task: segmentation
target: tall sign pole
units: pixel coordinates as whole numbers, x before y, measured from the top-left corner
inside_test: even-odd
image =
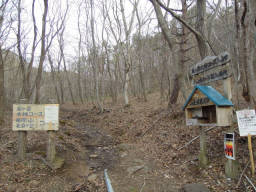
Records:
[[[193,84],[208,84],[215,81],[219,80],[223,80],[223,87],[225,95],[224,95],[227,99],[231,100],[232,96],[231,87],[231,72],[229,64],[230,60],[230,56],[228,52],[224,52],[217,56],[208,56],[198,63],[194,65],[190,68],[190,76],[191,74],[193,80]],[[206,134],[202,126],[199,125],[200,133],[200,144],[199,163],[200,167],[206,167],[208,163],[207,153],[206,146]]]

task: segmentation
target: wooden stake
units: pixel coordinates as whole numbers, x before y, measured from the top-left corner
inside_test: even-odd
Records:
[[[255,170],[254,160],[253,156],[252,147],[251,136],[252,135],[248,134],[248,147],[250,155],[251,166],[252,172],[252,176],[254,176]]]
[[[223,80],[223,85],[224,95],[227,99],[231,100],[232,98],[232,94],[231,81],[231,77],[228,78]]]
[[[206,134],[203,128],[204,127],[199,126],[200,130],[200,146],[199,161],[199,165],[201,168],[205,168],[207,166],[208,162],[207,153],[206,138]]]
[[[24,160],[26,158],[26,154],[27,140],[27,132],[25,131],[18,131],[18,159],[20,160]]]
[[[56,153],[55,144],[55,131],[48,131],[48,137],[47,152],[47,159],[50,163],[54,162]],[[50,121],[49,126],[50,130],[52,128],[52,124]]]

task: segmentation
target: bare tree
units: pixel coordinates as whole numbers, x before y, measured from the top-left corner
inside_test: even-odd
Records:
[[[27,65],[27,63],[25,59],[26,47],[22,47],[22,42],[24,42],[24,36],[22,33],[21,10],[22,12],[21,4],[21,0],[18,0],[18,24],[17,41],[17,45],[20,63],[20,66],[23,78],[23,87],[21,92],[20,97],[25,97],[29,101],[33,93],[34,89],[36,89],[35,96],[35,103],[40,103],[40,92],[42,76],[43,69],[43,65],[45,60],[46,54],[56,36],[63,27],[65,19],[67,14],[68,8],[68,2],[63,17],[61,12],[59,15],[53,14],[53,18],[48,19],[48,0],[44,0],[44,8],[43,12],[41,29],[42,29],[40,36],[42,37],[38,40],[37,38],[38,34],[38,29],[36,21],[35,10],[35,5],[36,1],[33,0],[32,5],[33,30],[33,35],[34,35],[31,49],[30,60]],[[39,63],[36,76],[35,83],[31,86],[31,75],[34,62],[35,54],[37,46],[40,42],[41,47],[40,50]],[[49,30],[46,30],[48,24],[49,26]]]
[[[215,55],[215,53],[210,43],[207,39],[205,35],[206,21],[205,22],[206,12],[206,0],[197,0],[197,20],[195,29],[194,27],[193,27],[187,22],[178,15],[170,8],[169,8],[165,5],[159,0],[148,0],[155,3],[156,3],[169,13],[182,24],[190,31],[194,34],[197,40],[199,51],[201,58],[202,59],[209,54],[209,46]]]
[[[161,27],[163,35],[168,44],[171,53],[174,53],[173,49],[173,45],[171,32],[165,19],[162,12],[161,11],[160,7],[155,0],[153,0],[151,1],[154,7],[155,11],[158,21],[160,27]],[[180,66],[178,65],[177,64],[174,68],[173,74],[173,78],[171,82],[172,87],[171,90],[171,94],[169,99],[168,108],[170,108],[171,110],[173,103],[174,105],[177,101],[178,95],[180,88],[180,79],[181,75],[180,70]]]
[[[93,56],[92,61],[93,73],[95,86],[94,90],[95,89],[96,100],[97,106],[101,113],[102,111],[103,113],[103,107],[100,100],[99,91],[99,81],[98,77],[99,73],[98,74],[99,67],[98,69],[97,54],[96,46],[95,35],[95,30],[94,26],[95,22],[94,15],[94,5],[93,0],[90,0],[90,4],[91,18],[91,29],[92,47],[92,54]]]
[[[106,58],[106,62],[107,72],[109,77],[110,85],[110,93],[112,98],[112,102],[115,103],[117,102],[117,87],[115,86],[116,82],[115,83],[114,79],[111,68],[110,66],[113,61],[113,59],[111,62],[110,55],[110,50],[111,52],[109,45],[109,32],[107,29],[106,24],[107,16],[106,12],[108,12],[107,5],[105,5],[105,2],[102,2],[102,13],[103,19],[102,36],[102,46],[104,49],[104,54]],[[105,33],[106,39],[104,36]]]
[[[127,25],[127,21],[124,10],[123,0],[120,0],[120,5],[122,18],[122,22],[124,27],[125,33],[125,47],[122,46],[122,54],[124,58],[125,67],[124,72],[125,76],[124,79],[124,95],[125,105],[128,106],[129,104],[128,90],[129,86],[130,76],[129,78],[129,73],[131,69],[132,61],[130,51],[130,42],[131,32],[134,20],[136,8],[137,8],[139,1],[140,0],[135,1],[133,8],[132,15],[130,20],[129,25]]]
[[[64,52],[64,34],[65,28],[64,26],[58,35],[58,40],[60,52],[60,63],[62,60],[64,68],[64,69],[66,76],[67,81],[68,83],[68,87],[70,94],[73,104],[76,104],[74,95],[72,87],[72,85],[69,75],[68,68],[67,70],[66,58]]]
[[[35,84],[36,86],[36,92],[35,99],[35,103],[38,104],[40,103],[40,95],[41,81],[42,77],[43,65],[45,59],[46,53],[46,21],[48,10],[48,0],[44,0],[44,10],[42,22],[42,29],[41,46],[41,50],[39,63],[37,75]]]
[[[256,58],[255,60],[256,46],[256,2],[252,0],[250,0],[248,3],[249,12],[248,25],[248,37],[249,41],[248,50],[248,61],[247,63],[248,73],[247,73],[249,81],[249,88],[251,105],[254,107],[256,104],[256,91],[255,87],[256,87],[255,68]]]
[[[147,100],[146,91],[144,82],[144,78],[142,70],[142,53],[141,55],[142,49],[142,45],[143,47],[141,39],[142,38],[141,29],[144,22],[145,21],[141,21],[141,19],[139,15],[138,6],[135,6],[136,15],[138,23],[138,53],[137,51],[138,55],[138,60],[137,58],[138,62],[137,61],[138,65],[138,70],[140,81],[142,92],[144,102],[148,101]]]
[[[77,21],[79,35],[78,48],[78,63],[77,61],[78,76],[77,80],[78,86],[78,92],[81,103],[84,103],[83,98],[82,88],[81,83],[81,52],[82,37],[80,24],[81,10],[81,4],[80,2],[78,9],[78,17],[77,19],[78,23]]]
[[[58,103],[61,103],[61,100],[59,95],[57,82],[56,73],[53,62],[51,55],[49,52],[49,49],[48,52],[48,59],[50,66],[51,70],[51,74],[52,80],[54,84],[54,87],[57,100]]]
[[[5,46],[5,51],[4,49],[4,45],[10,33],[10,30],[12,26],[13,19],[11,14],[12,10],[12,6],[9,6],[10,4],[9,0],[3,0],[1,1],[0,10],[0,126],[4,120],[5,104],[5,86],[4,88],[5,80],[5,76],[4,67],[5,59],[7,58],[9,47]]]

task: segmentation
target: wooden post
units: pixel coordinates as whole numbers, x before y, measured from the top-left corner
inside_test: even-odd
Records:
[[[19,160],[24,160],[26,157],[27,140],[27,131],[18,131],[18,157]],[[20,103],[24,104],[28,103],[28,100],[26,99],[22,99],[21,98]]]
[[[27,132],[25,131],[18,131],[18,159],[20,160],[24,160],[26,158],[26,154],[27,140]]]
[[[225,165],[225,171],[226,177],[233,179],[237,178],[239,175],[239,164],[237,160],[228,159]],[[224,79],[223,83],[223,87],[224,95],[227,99],[231,100],[232,98],[232,92],[231,81],[231,77]],[[232,127],[231,126],[229,132],[234,132],[234,128]],[[230,117],[230,119],[231,124],[233,120],[232,113]],[[237,146],[234,147],[237,148]],[[235,151],[237,151],[236,148]]]
[[[228,159],[225,164],[225,174],[227,178],[236,179],[238,178],[240,174],[239,169],[240,171],[240,166],[238,160]],[[238,142],[235,142],[234,141],[233,149],[234,149],[233,152],[236,153],[237,145],[236,143]],[[234,128],[232,128],[228,131],[230,132],[234,132]],[[234,154],[233,153],[234,157],[236,157],[236,154]],[[234,136],[234,140],[235,141],[235,137]]]
[[[208,162],[207,154],[206,141],[206,134],[202,126],[199,126],[200,132],[200,146],[199,161],[199,165],[201,168],[205,168],[207,166]]]
[[[230,77],[226,79],[224,79],[223,84],[224,95],[227,99],[231,100],[232,99],[232,95],[231,82],[231,77]]]
[[[53,163],[55,159],[56,152],[55,145],[55,131],[48,131],[48,136],[47,151],[47,160],[51,163]],[[52,128],[52,124],[50,121],[49,126],[50,130]]]
[[[250,157],[251,164],[252,176],[254,176],[255,170],[254,157],[253,159],[252,145],[251,136],[252,135],[248,134],[248,146]]]

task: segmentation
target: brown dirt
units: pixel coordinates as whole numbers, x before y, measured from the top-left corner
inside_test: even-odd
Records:
[[[131,107],[124,107],[120,102],[114,105],[108,102],[104,103],[105,109],[104,113],[100,113],[91,105],[62,105],[60,109],[60,129],[57,133],[57,155],[65,159],[64,167],[55,171],[51,170],[40,158],[45,158],[47,133],[41,132],[29,132],[28,137],[28,150],[27,161],[19,162],[16,157],[17,135],[11,129],[11,112],[7,113],[5,126],[0,129],[0,192],[11,191],[22,192],[45,191],[49,192],[68,191],[77,192],[90,191],[106,192],[103,176],[103,170],[108,168],[108,173],[116,192],[152,192],[177,191],[183,185],[187,183],[204,183],[212,191],[250,191],[250,185],[243,179],[238,188],[235,181],[229,181],[225,178],[224,169],[225,158],[223,152],[223,129],[214,129],[208,133],[208,153],[210,161],[209,166],[204,170],[198,168],[198,161],[199,141],[197,140],[187,147],[181,150],[176,150],[199,134],[199,130],[185,126],[184,114],[181,110],[181,104],[176,106],[174,112],[170,113],[166,109],[167,103],[160,103],[157,94],[150,94],[147,103],[136,99],[131,100]],[[248,160],[248,150],[245,138],[238,138],[239,148],[237,154],[242,169]],[[248,168],[245,174],[251,178],[250,172]]]

